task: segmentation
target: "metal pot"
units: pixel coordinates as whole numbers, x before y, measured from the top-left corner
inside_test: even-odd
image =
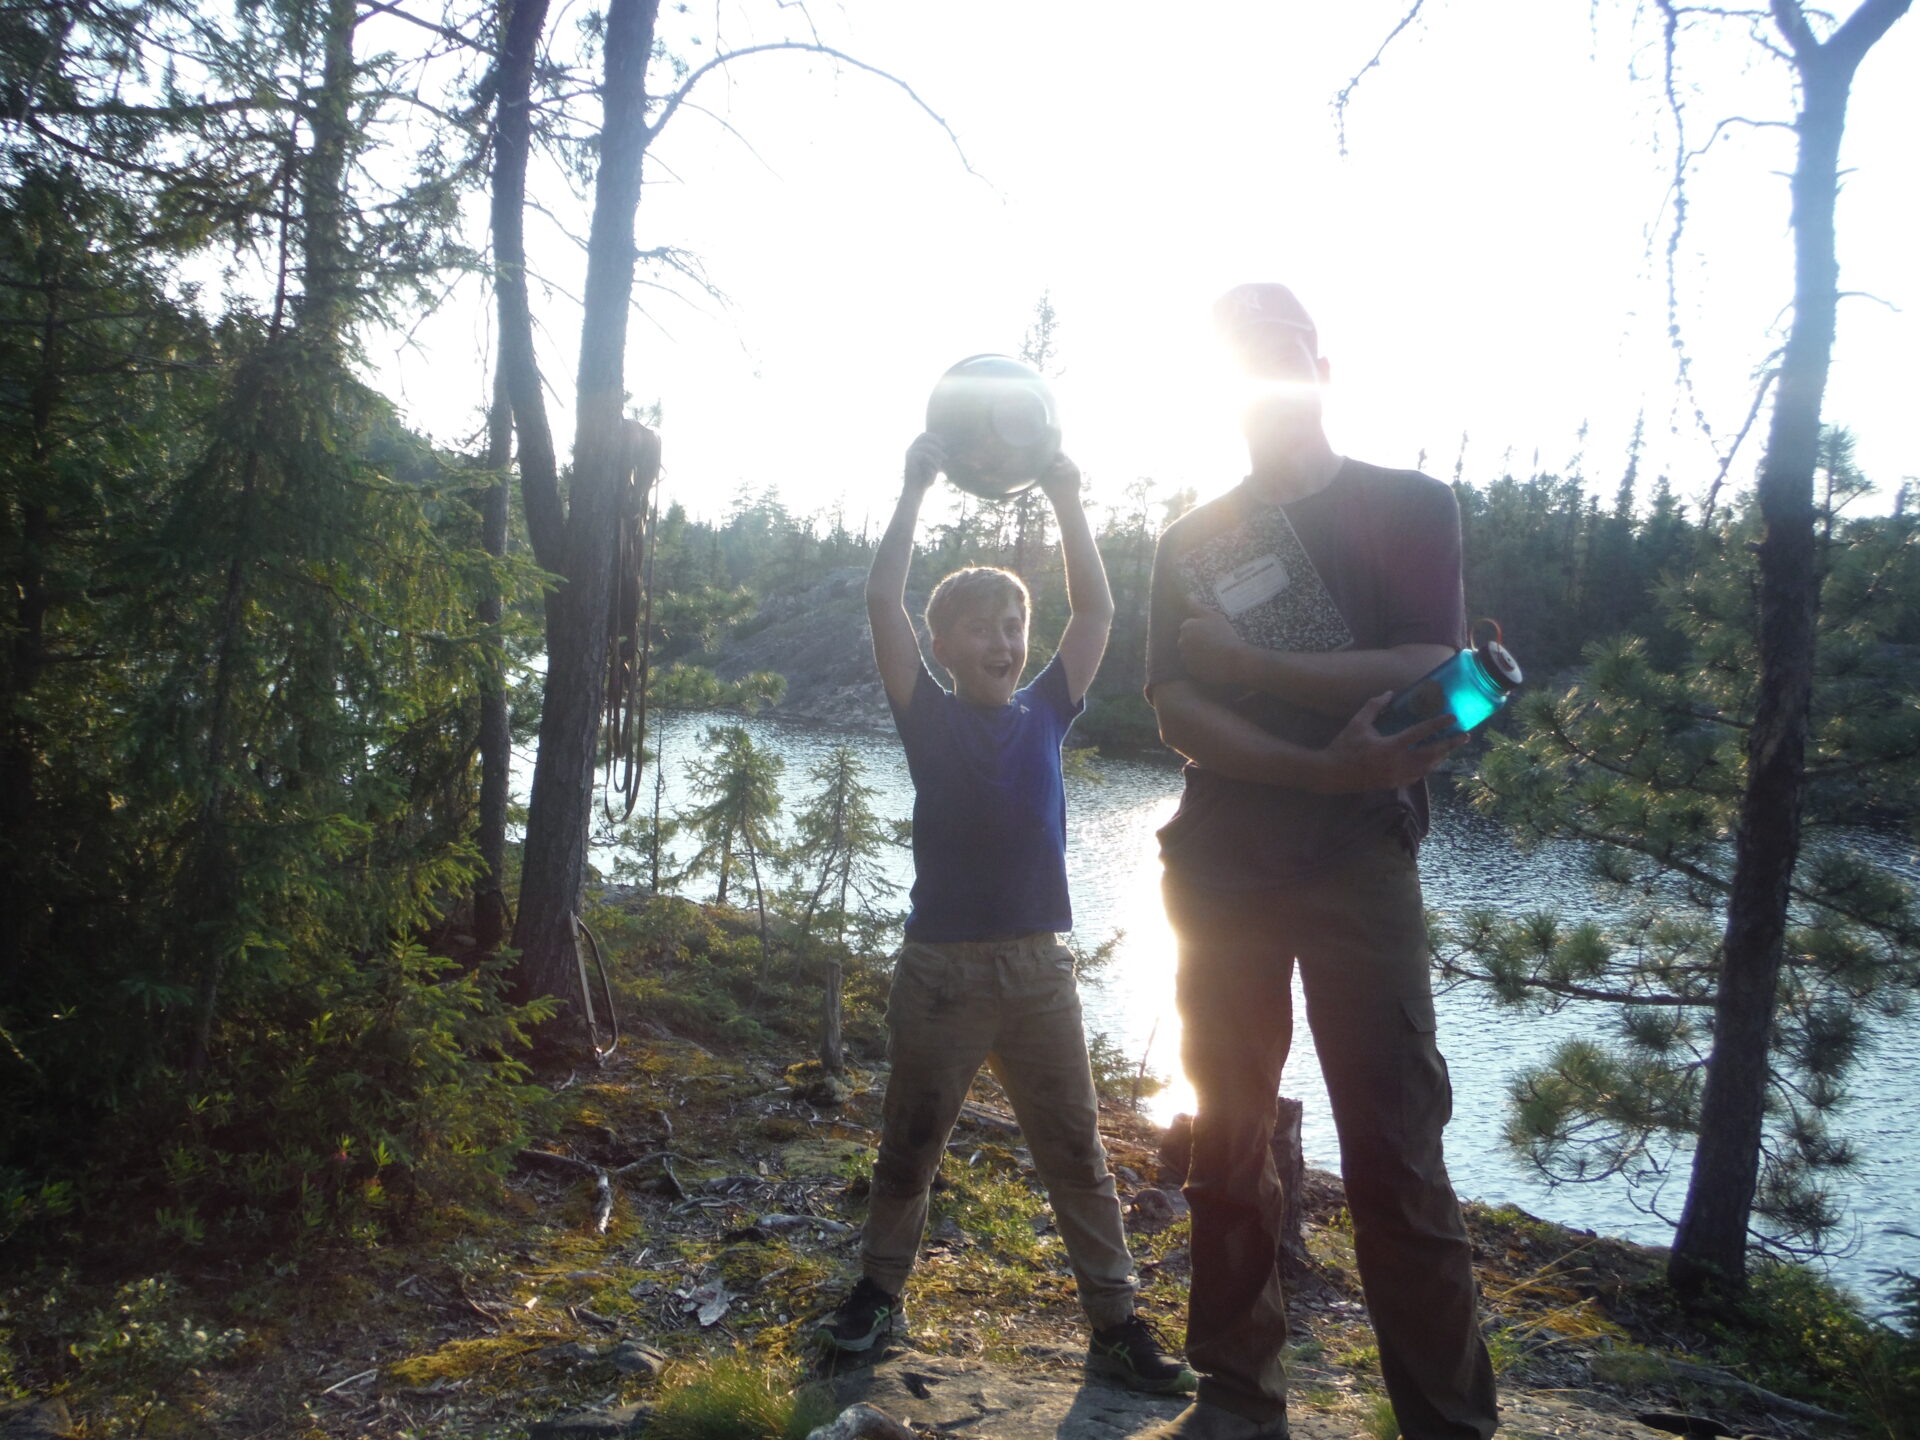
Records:
[[[986,499],[1008,498],[1032,488],[1060,453],[1061,435],[1056,400],[1045,378],[1025,363],[1003,354],[984,354],[967,357],[949,369],[936,384],[928,401],[926,429],[941,438],[947,449],[946,475],[955,486]]]

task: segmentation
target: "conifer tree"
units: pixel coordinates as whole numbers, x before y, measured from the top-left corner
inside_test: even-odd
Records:
[[[704,739],[707,753],[692,762],[689,771],[699,805],[679,818],[682,825],[700,838],[701,846],[682,872],[687,876],[717,874],[716,904],[726,905],[735,864],[744,861],[756,911],[760,958],[756,992],[766,984],[771,952],[762,859],[776,863],[783,853],[778,834],[780,809],[779,780],[786,766],[783,758],[756,745],[743,726],[708,727]]]
[[[873,811],[874,788],[865,782],[865,769],[850,746],[838,745],[810,769],[809,778],[818,788],[800,806],[793,817],[793,838],[788,854],[798,893],[800,945],[803,956],[817,950],[824,973],[819,1059],[829,1070],[839,1073],[845,1065],[841,1036],[844,963],[848,927],[855,920],[880,921],[882,904],[898,893],[899,887],[887,874],[880,859],[893,842],[892,829]],[[816,924],[830,928],[830,934],[816,936]]]
[[[1702,29],[1715,41],[1733,31],[1788,68],[1795,91],[1789,221],[1793,240],[1792,307],[1784,345],[1755,397],[1754,416],[1771,390],[1772,404],[1756,496],[1762,527],[1756,540],[1759,696],[1747,735],[1747,767],[1734,843],[1737,853],[1726,912],[1725,953],[1714,996],[1714,1040],[1703,1083],[1699,1139],[1668,1269],[1669,1280],[1687,1295],[1744,1290],[1749,1226],[1759,1183],[1769,1091],[1769,1052],[1800,843],[1818,597],[1813,483],[1840,298],[1836,229],[1841,147],[1854,80],[1865,58],[1911,7],[1911,0],[1860,0],[1844,15],[1808,7],[1799,0],[1770,0],[1764,8],[1732,9],[1656,0],[1668,113],[1674,129],[1674,217],[1669,256],[1677,250],[1689,177],[1704,150],[1689,141],[1682,58],[1684,35]],[[1669,270],[1669,315],[1683,389],[1688,385],[1685,336],[1677,321],[1677,280]],[[1335,102],[1342,115],[1361,76],[1355,75]],[[1418,0],[1393,34],[1398,35],[1420,11]],[[1717,497],[1718,479],[1706,500],[1710,514]]]
[[[702,844],[684,871],[690,877],[712,874],[717,877],[716,903],[726,906],[737,867],[746,866],[759,904],[763,905],[758,867],[760,858],[780,855],[777,831],[780,808],[778,782],[786,764],[780,756],[757,746],[743,726],[710,726],[703,737],[704,753],[690,762],[688,769],[697,805],[679,817],[684,828],[698,836]]]
[[[482,1163],[514,1129],[503,1100],[517,1072],[499,1057],[523,1018],[502,1010],[483,975],[453,979],[416,943],[468,875],[473,688],[487,648],[470,623],[486,561],[459,470],[411,439],[353,371],[354,341],[365,321],[450,257],[446,175],[425,163],[402,194],[372,175],[369,119],[393,100],[394,57],[359,54],[359,10],[341,0],[242,8],[216,26],[190,6],[99,3],[12,12],[0,58],[8,102],[0,130],[0,239],[11,375],[34,377],[25,433],[6,428],[10,478],[1,543],[12,659],[4,678],[9,919],[0,1000],[9,1106],[0,1116],[0,1171],[81,1165],[87,1142],[111,1147],[134,1174],[172,1153],[171,1225],[192,1240],[211,1224],[275,1225],[293,1204],[310,1224],[341,1206],[348,1169],[327,1162],[348,1135],[356,1184],[412,1185],[436,1168]],[[209,296],[179,284],[176,261],[214,246],[259,259],[258,291]]]
[[[496,83],[498,125],[493,146],[491,222],[503,376],[513,412],[529,536],[540,564],[558,579],[546,601],[547,665],[514,943],[519,952],[517,987],[521,997],[565,995],[573,969],[574,918],[583,899],[610,608],[618,591],[614,538],[629,521],[632,493],[659,472],[659,437],[624,414],[627,388],[626,341],[638,264],[636,216],[649,149],[703,80],[750,55],[789,51],[818,54],[889,80],[894,79],[815,39],[803,15],[796,25],[808,38],[775,39],[724,50],[693,66],[657,41],[660,0],[609,0],[598,35],[601,72],[597,85],[575,86],[548,46],[549,0],[513,0],[505,11]],[[593,91],[601,99],[599,122],[569,134],[550,132],[592,176],[592,217],[586,252],[571,471],[563,487],[534,346],[525,232],[529,166],[536,138],[536,73],[543,73],[564,133],[570,96]],[[648,254],[684,279],[698,275],[689,257],[668,250]]]
[[[1722,924],[1733,890],[1735,833],[1748,780],[1747,744],[1762,691],[1755,606],[1758,507],[1752,504],[1704,538],[1698,570],[1662,587],[1670,625],[1688,646],[1682,663],[1664,663],[1640,637],[1593,645],[1579,686],[1523,696],[1517,737],[1495,737],[1470,790],[1474,803],[1529,837],[1579,840],[1591,848],[1596,882],[1629,907],[1632,918],[1613,926],[1571,921],[1550,909],[1515,919],[1483,909],[1449,917],[1439,952],[1444,973],[1486,983],[1504,1004],[1549,1008],[1590,1001],[1617,1007],[1606,1036],[1565,1042],[1548,1063],[1515,1079],[1510,1137],[1551,1179],[1580,1180],[1622,1175],[1655,1190],[1683,1167],[1702,1123],[1701,1099],[1725,957]],[[1877,1023],[1903,1012],[1920,975],[1920,920],[1908,888],[1858,844],[1861,824],[1911,813],[1920,796],[1920,717],[1912,680],[1892,646],[1908,629],[1902,609],[1888,600],[1920,580],[1913,519],[1902,517],[1845,522],[1824,506],[1820,522],[1821,624],[1808,753],[1804,843],[1791,879],[1785,957],[1767,1055],[1768,1097],[1755,1210],[1758,1241],[1793,1254],[1815,1253],[1829,1242],[1842,1213],[1834,1182],[1854,1154],[1830,1129]],[[1823,487],[1840,499],[1858,492],[1858,475],[1847,467]],[[1849,443],[1837,433],[1822,448],[1844,468]]]
[[[1702,1090],[1699,1139],[1668,1269],[1673,1284],[1687,1292],[1742,1289],[1750,1212],[1766,1198],[1757,1190],[1769,1094],[1769,1058],[1802,837],[1819,596],[1814,484],[1840,295],[1835,220],[1840,184],[1839,155],[1855,73],[1869,52],[1910,7],[1911,0],[1862,0],[1843,18],[1810,12],[1799,0],[1771,0],[1764,43],[1791,64],[1797,90],[1795,166],[1790,185],[1794,244],[1793,313],[1781,357],[1756,497],[1763,528],[1757,539],[1757,675],[1759,686],[1751,727],[1714,1020],[1714,1041]]]

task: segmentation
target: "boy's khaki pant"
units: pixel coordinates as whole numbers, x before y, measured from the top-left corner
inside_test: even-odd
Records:
[[[1098,1115],[1070,952],[1051,934],[1038,933],[1003,942],[906,943],[895,966],[888,1008],[890,1076],[885,1093],[883,1127],[861,1250],[864,1275],[892,1294],[900,1295],[915,1260],[927,1217],[929,1189],[972,1080],[985,1061],[1007,1092],[1050,1201],[1091,1326],[1106,1329],[1132,1314],[1136,1284],[1114,1184],[1098,1131]]]
[[[1199,1398],[1265,1424],[1284,1416],[1286,1309],[1279,1268],[1279,1192],[1269,1146],[1280,1079],[1292,1037],[1292,970],[1299,962],[1306,1009],[1336,1123],[1359,1268],[1388,1396],[1407,1440],[1487,1440],[1497,1421],[1494,1379],[1478,1326],[1471,1246],[1443,1159],[1441,1135],[1452,1111],[1449,1077],[1435,1040],[1424,913],[1415,859],[1398,836],[1384,836],[1329,874],[1288,890],[1253,893],[1209,892],[1165,881],[1166,908],[1179,940],[1178,1002],[1183,1024],[1183,1062],[1198,1095],[1187,1194],[1192,1212],[1192,1267],[1187,1354],[1201,1378]]]

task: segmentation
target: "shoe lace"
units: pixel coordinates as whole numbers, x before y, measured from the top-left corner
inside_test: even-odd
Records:
[[[896,1303],[896,1297],[887,1292],[869,1277],[862,1276],[847,1299],[850,1305],[891,1306]]]
[[[1164,1332],[1150,1320],[1136,1312],[1109,1332],[1115,1344],[1131,1350],[1150,1349],[1163,1355],[1171,1355],[1172,1349]]]

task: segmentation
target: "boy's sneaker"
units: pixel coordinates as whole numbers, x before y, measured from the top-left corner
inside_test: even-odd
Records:
[[[886,1292],[870,1279],[862,1277],[838,1308],[819,1322],[814,1333],[821,1345],[838,1351],[856,1353],[865,1352],[894,1331],[905,1329],[905,1318],[899,1298]]]
[[[1197,1387],[1197,1375],[1170,1350],[1156,1328],[1136,1313],[1118,1325],[1093,1331],[1088,1351],[1087,1368],[1126,1387],[1149,1394],[1171,1395],[1192,1393]]]

